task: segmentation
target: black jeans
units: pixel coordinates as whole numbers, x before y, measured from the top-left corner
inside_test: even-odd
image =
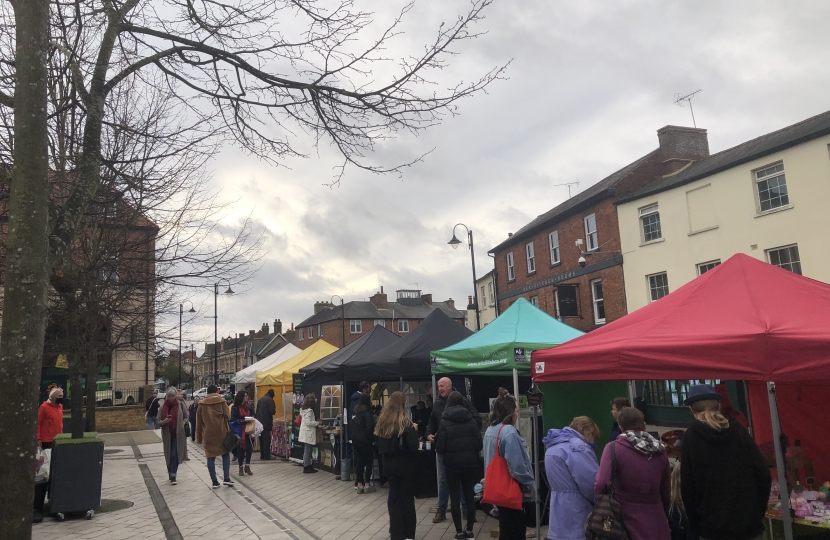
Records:
[[[413,457],[405,455],[395,456],[387,454],[383,456],[385,472],[389,485],[390,502],[388,506],[390,522],[389,531],[392,540],[415,539],[416,523],[416,516],[414,491],[416,478],[418,473],[417,462]]]
[[[260,457],[262,460],[266,460],[270,459],[271,435],[271,427],[265,426],[263,431],[260,435]]]
[[[451,502],[451,515],[457,532],[462,532],[461,515],[461,503],[460,499],[463,493],[467,514],[466,530],[472,531],[475,522],[476,510],[476,506],[474,496],[474,489],[476,484],[480,479],[482,475],[480,470],[476,468],[457,470],[447,469],[446,470],[447,481],[449,489]]]
[[[194,443],[196,439],[195,434],[196,436],[196,424],[195,420],[191,420],[190,423],[191,439]]]
[[[355,444],[353,448],[355,464],[356,480],[357,484],[367,484],[371,481],[372,475],[374,456],[372,446],[365,446]]]
[[[499,540],[524,540],[526,536],[525,514],[524,509],[517,510],[499,506],[498,508],[499,536]]]
[[[249,434],[245,439],[245,445],[240,444],[237,448],[237,459],[239,467],[241,467],[245,464],[249,465],[251,460],[253,449],[251,440]]]

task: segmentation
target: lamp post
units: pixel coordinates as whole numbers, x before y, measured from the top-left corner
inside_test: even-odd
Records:
[[[350,479],[350,469],[351,465],[348,459],[346,459],[346,437],[345,433],[348,422],[345,405],[346,391],[345,377],[343,377],[341,388],[341,406],[340,437],[340,465],[341,471],[340,480],[345,481]],[[345,328],[345,319],[344,302],[341,296],[335,294],[329,299],[332,305],[334,297],[339,298],[341,310],[341,323],[342,347],[346,347]]]
[[[182,382],[182,340],[183,308],[183,303],[180,303],[180,314],[179,329],[178,364],[178,385],[181,386]],[[188,301],[186,302],[191,303],[191,307],[188,313],[196,313],[192,302]]]
[[[213,370],[213,381],[215,385],[218,385],[218,316],[218,309],[219,281],[214,286],[214,344],[213,357],[214,361]],[[234,293],[228,280],[224,279],[220,281],[228,281],[228,288],[224,294],[227,295],[233,295]]]
[[[458,226],[462,226],[467,230],[468,242],[468,246],[470,250],[472,266],[473,284],[473,295],[476,317],[476,330],[481,330],[480,319],[479,304],[477,294],[477,283],[474,253],[473,232],[467,226],[462,223],[459,223],[454,226],[452,238],[448,243],[453,249],[457,249],[461,242],[455,235],[455,231]]]
[[[331,297],[330,301],[333,305],[333,298],[335,297],[339,298],[340,302],[341,312],[341,323],[342,343],[342,347],[346,347],[345,328],[344,300],[340,296],[335,294]]]

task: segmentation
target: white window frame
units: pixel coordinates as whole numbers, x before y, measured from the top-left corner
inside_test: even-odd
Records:
[[[666,271],[652,274],[646,276],[646,280],[648,292],[649,303],[656,301],[670,293],[669,284]],[[665,276],[665,283],[666,293],[658,298],[654,298],[654,293],[657,289],[652,287],[652,278],[656,278],[659,276]]]
[[[512,252],[509,252],[506,254],[507,272],[508,281],[514,281],[516,278],[515,274],[514,257]]]
[[[548,236],[549,240],[550,260],[551,266],[555,265],[560,264],[561,260],[559,240],[558,230],[550,232]]]
[[[791,206],[790,196],[786,178],[786,171],[783,164],[783,160],[757,169],[752,171],[753,177],[754,191],[756,202],[756,210],[758,214],[764,214],[787,208]],[[783,183],[785,191],[786,202],[782,202],[782,204],[765,209],[762,208],[760,188],[760,182],[766,181],[772,178],[777,178],[783,176]],[[780,166],[780,170],[775,170],[779,168]]]
[[[766,261],[770,264],[791,271],[800,275],[803,275],[803,271],[801,265],[800,255],[797,242],[792,244],[786,245],[765,250]],[[772,252],[776,252],[786,250],[790,250],[794,247],[799,258],[785,266],[773,264],[770,256]],[[798,273],[790,266],[794,265],[798,265]]]
[[[486,290],[485,286],[481,286],[481,295],[476,299],[476,305],[480,308],[487,303]]]
[[[698,263],[696,266],[698,276],[702,275],[707,272],[712,270],[717,266],[721,264],[721,259],[714,259],[716,260],[707,261],[702,263]],[[708,268],[703,272],[703,268]]]
[[[308,338],[309,340],[313,339],[314,335],[314,331],[313,333],[314,328],[315,327],[312,326],[308,327]]]
[[[598,235],[598,230],[595,213],[591,213],[583,218],[586,240],[586,251],[590,252],[599,250]],[[589,221],[593,220],[593,230],[590,230]]]
[[[536,296],[532,296],[530,299],[530,303],[536,307],[538,308],[539,306],[539,299],[538,295]]]
[[[318,324],[318,337],[322,338],[323,336],[323,326],[322,324]]]
[[[599,317],[599,305],[602,304],[602,310],[605,311],[604,304],[604,291],[602,291],[602,296],[597,299],[596,289],[596,285],[602,285],[602,279],[595,279],[590,282],[591,287],[592,303],[593,308],[594,324],[606,324],[606,317]]]
[[[533,242],[530,242],[525,245],[527,266],[527,273],[530,274],[536,272],[535,257],[535,248]]]
[[[660,218],[658,203],[654,203],[639,209],[639,215],[641,238],[643,244],[654,242],[662,239],[662,228]],[[658,229],[656,238],[646,238],[645,219],[655,215],[657,216],[657,227]]]
[[[381,326],[385,327],[385,320],[383,319],[375,319],[374,322],[374,326]]]
[[[350,319],[350,333],[353,334],[361,334],[362,332],[362,320],[358,319]]]
[[[304,339],[304,328],[300,328],[299,331],[299,341],[303,341]]]
[[[490,306],[494,306],[495,302],[494,289],[494,285],[492,281],[488,283],[489,303]]]
[[[408,333],[409,331],[409,320],[405,319],[398,319],[397,323],[398,333]]]

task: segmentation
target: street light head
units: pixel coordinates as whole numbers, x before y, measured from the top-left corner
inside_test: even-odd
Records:
[[[196,313],[196,311],[192,306],[189,311],[189,313]]]
[[[230,284],[227,290],[226,290],[224,294],[227,295],[233,295],[234,293],[234,292],[230,286]]]
[[[453,249],[457,249],[461,242],[455,235],[454,232],[452,238],[448,243]]]

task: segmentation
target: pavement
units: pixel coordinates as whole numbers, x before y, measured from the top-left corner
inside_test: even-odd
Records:
[[[351,482],[340,482],[335,475],[321,471],[316,474],[303,474],[301,465],[277,459],[261,462],[256,451],[251,463],[253,476],[238,477],[238,464],[231,462],[231,476],[236,486],[212,490],[203,449],[188,439],[189,460],[180,465],[175,487],[168,480],[161,441],[158,430],[99,435],[105,442],[105,451],[102,498],[126,500],[134,503],[131,507],[111,512],[98,513],[89,520],[82,517],[70,517],[63,523],[48,517],[33,527],[33,539],[92,540],[140,539],[145,540],[218,539],[237,538],[269,540],[350,540],[355,539],[388,540],[387,490],[381,487],[374,493],[357,495]],[[435,498],[416,499],[417,520],[416,540],[452,539],[455,532],[451,519],[438,525],[432,523]],[[474,532],[479,539],[489,539],[491,530],[497,527],[497,520],[479,510]],[[221,475],[221,459],[217,459],[217,475]]]

